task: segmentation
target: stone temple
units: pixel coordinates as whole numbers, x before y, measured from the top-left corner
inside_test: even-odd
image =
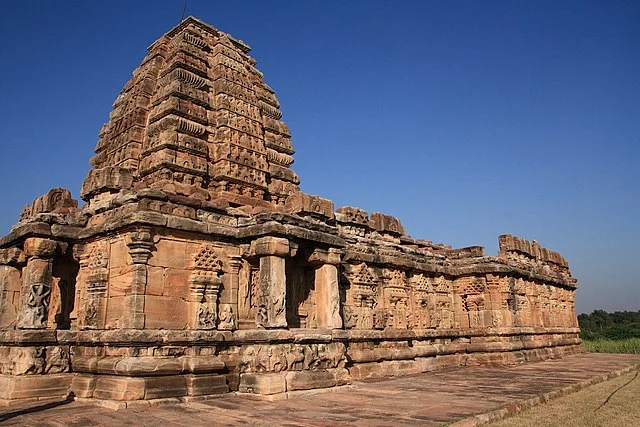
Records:
[[[273,90],[265,83],[247,44],[190,16],[157,40],[115,101],[108,122],[104,126],[80,194],[85,203],[80,209],[68,190],[55,188],[25,207],[12,231],[0,240],[0,403],[68,395],[114,402],[168,398],[190,399],[232,391],[274,399],[301,390],[339,386],[361,379],[419,373],[464,364],[511,364],[557,357],[582,351],[574,306],[576,284],[563,257],[535,243],[509,235],[499,236],[499,255],[487,257],[479,246],[457,249],[409,237],[397,218],[352,207],[334,208],[332,201],[300,192],[298,176],[292,169],[294,149]]]

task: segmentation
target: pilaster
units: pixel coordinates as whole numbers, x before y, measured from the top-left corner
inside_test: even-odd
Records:
[[[286,286],[285,257],[290,255],[292,249],[288,239],[275,237],[262,237],[253,242],[251,246],[251,253],[260,258],[259,286],[260,287],[256,320],[256,326],[267,328],[282,328],[287,327],[286,312]]]
[[[340,300],[338,282],[338,271],[337,266],[340,262],[341,254],[339,250],[332,248],[327,250],[315,249],[308,260],[315,265],[315,282],[317,313],[317,321],[318,327],[323,327],[337,329],[342,328],[343,324],[340,314]]]
[[[130,233],[127,239],[127,245],[133,268],[132,274],[131,293],[124,297],[124,303],[123,316],[119,326],[123,328],[140,329],[144,328],[145,320],[145,296],[148,274],[147,264],[152,252],[153,243],[151,230],[147,228],[140,228],[134,232]]]
[[[18,329],[43,329],[47,327],[48,308],[51,293],[53,257],[57,248],[57,242],[48,239],[38,238],[27,238],[24,243],[24,252],[27,258],[27,263],[23,271],[20,306],[18,316]]]

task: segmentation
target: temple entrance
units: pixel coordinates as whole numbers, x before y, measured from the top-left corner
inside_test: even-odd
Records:
[[[317,323],[316,297],[315,282],[315,269],[306,259],[303,255],[303,251],[299,250],[296,256],[286,260],[286,315],[288,327],[293,328],[317,328]]]

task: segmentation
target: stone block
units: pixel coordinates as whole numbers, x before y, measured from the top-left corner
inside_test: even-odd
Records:
[[[144,379],[146,387],[144,397],[146,399],[153,399],[185,396],[188,394],[187,389],[187,382],[185,376],[181,375],[172,375],[170,376],[146,377]]]
[[[93,395],[94,398],[116,400],[139,400],[145,398],[145,379],[141,378],[106,376],[99,376],[97,379]]]
[[[92,375],[76,374],[73,378],[70,388],[70,392],[71,391],[75,397],[84,398],[89,398],[93,397],[94,390],[97,382],[97,377]]]
[[[150,266],[179,269],[185,269],[190,268],[189,262],[186,258],[186,241],[181,241],[170,239],[162,239],[155,244],[155,249],[149,259],[148,264]]]
[[[112,372],[107,372],[118,375],[133,376],[161,376],[175,374],[173,375],[181,374],[183,370],[183,364],[181,360],[171,357],[124,357],[117,359]],[[103,368],[102,372],[106,371]]]
[[[162,295],[172,297],[184,299],[188,299],[190,295],[190,289],[189,282],[191,271],[187,270],[170,268],[172,269],[165,269],[164,286]]]
[[[269,395],[286,392],[286,386],[285,373],[245,373],[240,375],[240,382],[238,391],[242,393],[248,393]]]
[[[304,390],[333,387],[337,384],[336,379],[333,374],[325,370],[320,370],[316,371],[300,371],[288,372],[286,375],[286,387],[287,391]]]
[[[399,236],[405,234],[405,230],[398,219],[392,216],[387,215],[375,212],[370,215],[369,226],[373,229],[383,234],[388,234],[395,235]]]
[[[111,269],[111,273],[109,279],[109,297],[122,296],[131,294],[133,287],[136,282],[145,280],[144,276],[142,276],[142,270],[136,265],[128,265],[116,269],[116,268]]]
[[[225,369],[225,362],[218,358],[213,356],[197,356],[195,357],[185,356],[180,358],[184,369],[186,371],[197,374],[202,373],[206,373],[219,372]]]
[[[330,220],[334,218],[334,206],[332,201],[318,196],[306,194],[301,192],[298,192],[287,200],[288,206],[293,212],[303,216],[308,215]]]
[[[114,297],[109,297],[107,300],[107,306],[105,324],[105,329],[114,329],[118,327],[122,318],[124,314],[124,310],[125,296],[116,296]]]
[[[225,376],[216,374],[205,374],[201,375],[185,375],[188,396],[196,396],[225,393],[229,392],[229,387]]]
[[[418,368],[421,372],[428,372],[435,371],[441,369],[441,368],[435,357],[417,357],[414,362],[417,364]]]
[[[165,279],[165,269],[161,267],[148,267],[147,272],[147,276],[146,295],[162,296],[163,292],[163,288]]]
[[[354,380],[362,380],[372,378],[379,378],[384,376],[385,370],[384,362],[372,362],[370,363],[360,363],[348,368],[350,376]]]
[[[251,252],[257,256],[266,256],[270,255],[283,257],[284,256],[288,256],[290,252],[290,247],[288,239],[275,237],[263,237],[256,240],[251,243]]]
[[[74,374],[66,373],[63,374],[39,375],[24,375],[20,376],[0,375],[0,399],[12,400],[15,399],[38,398],[59,397],[67,397]]]
[[[120,238],[110,243],[109,260],[108,265],[112,270],[123,267],[130,263],[130,258],[128,252],[128,248],[123,238]]]
[[[186,231],[202,233],[206,233],[207,229],[207,224],[203,222],[191,219],[186,218],[178,217],[172,215],[167,217],[167,227]]]
[[[365,210],[355,207],[344,206],[337,209],[335,213],[336,220],[341,223],[354,224],[364,226],[369,226],[369,214]]]
[[[147,295],[145,298],[145,304],[144,308],[146,316],[145,327],[153,329],[186,329],[188,324],[187,313],[187,303],[179,298]]]
[[[337,369],[332,369],[328,371],[331,372],[334,377],[336,384],[336,386],[340,386],[347,385],[352,383],[351,375],[349,373],[348,369],[344,368],[335,368]]]

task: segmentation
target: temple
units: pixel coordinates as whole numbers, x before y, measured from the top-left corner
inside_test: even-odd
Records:
[[[582,351],[574,306],[576,284],[563,257],[535,243],[509,235],[500,236],[498,256],[486,256],[482,247],[455,248],[409,237],[397,218],[352,207],[337,208],[329,200],[301,192],[299,176],[292,170],[294,149],[274,92],[264,81],[247,44],[190,16],[155,42],[114,103],[108,122],[104,125],[81,192],[82,208],[66,189],[53,189],[24,209],[17,224],[0,241],[0,403],[71,395],[125,406],[129,401],[172,398],[185,400],[232,391],[267,398],[285,397],[298,391],[344,385],[359,379],[419,373],[463,364],[508,364],[552,358]]]

